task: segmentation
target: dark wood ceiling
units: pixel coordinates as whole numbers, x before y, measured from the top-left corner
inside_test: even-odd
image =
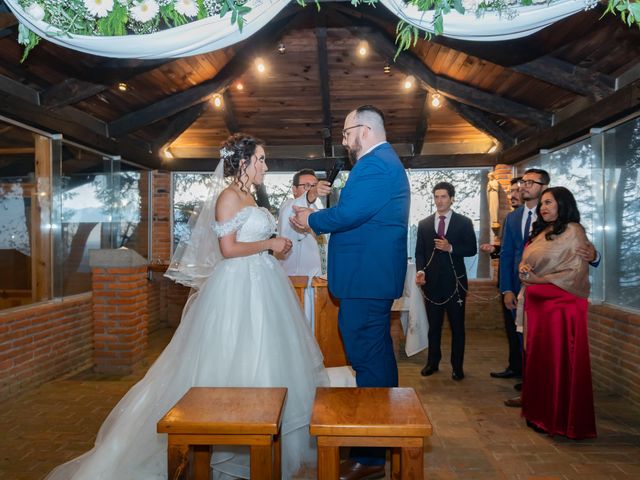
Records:
[[[218,51],[186,58],[147,61],[110,59],[74,52],[44,41],[21,64],[15,19],[8,13],[0,14],[0,115],[50,131],[153,168],[210,170],[219,145],[231,131],[246,131],[266,140],[272,170],[290,170],[307,166],[324,169],[333,157],[341,156],[341,128],[347,112],[362,104],[375,104],[386,113],[388,140],[395,145],[408,167],[483,165],[516,161],[638,109],[640,85],[640,32],[626,28],[621,21],[598,10],[577,14],[527,38],[506,42],[465,42],[441,37],[419,41],[411,51],[401,53],[395,61],[394,28],[397,19],[381,6],[352,8],[347,2],[322,3],[321,12],[291,4],[275,20],[246,41]],[[15,128],[0,130],[0,152],[26,143]],[[433,94],[441,95],[444,104],[437,110],[429,104]],[[254,66],[257,58],[264,60],[267,71],[260,75]],[[223,99],[223,106],[216,109],[211,100],[216,93]],[[361,57],[356,50],[365,41],[369,53]],[[416,82],[407,90],[402,85],[409,74]],[[126,83],[127,91],[117,89],[120,82]],[[487,154],[495,143],[497,152]]]

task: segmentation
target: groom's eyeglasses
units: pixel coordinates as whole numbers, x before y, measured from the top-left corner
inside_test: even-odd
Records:
[[[309,190],[317,185],[317,183],[304,183],[300,184],[297,184],[294,186],[299,187],[304,187],[304,189],[308,191]]]
[[[343,129],[342,131],[342,135],[345,140],[348,134],[348,131],[354,128],[361,127],[372,128],[367,125],[361,124],[357,124]]]

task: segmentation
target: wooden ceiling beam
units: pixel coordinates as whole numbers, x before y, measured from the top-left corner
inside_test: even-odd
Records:
[[[415,139],[413,145],[413,151],[414,155],[421,155],[426,135],[428,129],[428,125],[430,113],[429,100],[429,93],[425,91],[425,98],[421,110],[419,120],[416,127]]]
[[[600,125],[602,126],[624,115],[637,110],[640,106],[640,79],[616,92],[608,97],[592,104],[586,108],[575,113],[570,117],[547,129],[519,143],[501,154],[501,162],[511,164],[529,157],[538,153],[540,149],[552,148],[587,132],[592,128]]]
[[[152,168],[160,168],[161,164],[158,158],[154,156],[150,150],[150,146],[144,142],[124,138],[117,141],[108,138],[82,123],[71,119],[61,111],[53,111],[0,89],[0,115],[55,133],[60,133],[65,137],[76,141],[89,147],[102,151],[106,154],[119,155],[124,158]]]
[[[503,150],[511,147],[516,143],[516,139],[514,138],[501,128],[490,118],[486,114],[480,110],[456,101],[452,99],[446,99],[447,105],[470,124],[480,131],[493,138],[499,143]]]
[[[493,166],[498,163],[498,156],[490,154],[454,154],[450,155],[412,155],[400,157],[405,168],[443,168],[484,167]],[[329,171],[337,158],[345,160],[347,157],[303,158],[285,158],[269,157],[268,162],[270,172],[288,172],[297,171],[303,168],[310,168],[317,171]],[[200,158],[175,158],[164,166],[172,171],[214,171],[218,161]],[[345,166],[345,170],[350,170],[351,166],[348,160]]]
[[[554,119],[552,114],[505,98],[499,95],[481,90],[475,87],[437,75],[412,53],[404,50],[397,57],[395,63],[398,68],[416,77],[428,91],[436,91],[447,97],[488,112],[508,118],[516,118],[528,124],[533,124],[539,127],[549,127]],[[353,27],[354,31],[369,42],[376,51],[384,58],[392,58],[396,55],[397,45],[383,33],[368,27]]]
[[[290,17],[284,18],[262,29],[251,37],[250,43],[243,48],[211,79],[188,89],[165,98],[138,110],[124,115],[118,119],[109,123],[108,128],[110,137],[120,137],[163,119],[176,114],[198,103],[205,101],[214,93],[226,89],[234,80],[248,69],[256,56],[261,52],[269,48],[288,30],[293,27]],[[252,48],[253,44],[261,47]]]
[[[98,84],[74,78],[67,78],[64,80],[41,92],[41,100],[43,105],[49,108],[58,108],[63,106],[72,105],[86,99],[94,96],[108,89],[109,86],[102,84]]]
[[[197,104],[177,114],[172,118],[170,123],[152,144],[152,151],[161,156],[169,146],[174,141],[202,115],[206,110],[210,108],[210,102],[206,101]]]
[[[227,88],[222,92],[223,106],[223,118],[228,131],[232,134],[240,131],[239,125],[235,114],[232,101]]]
[[[544,56],[523,64],[510,67],[515,71],[589,98],[599,100],[609,95],[616,89],[616,79],[596,71],[578,66],[550,56]]]
[[[315,35],[317,43],[318,67],[320,84],[321,100],[323,119],[323,129],[322,133],[324,152],[325,157],[330,157],[333,155],[332,148],[332,132],[331,130],[332,124],[330,98],[330,91],[329,74],[327,40],[326,16],[322,14],[318,21],[320,25],[315,30]]]

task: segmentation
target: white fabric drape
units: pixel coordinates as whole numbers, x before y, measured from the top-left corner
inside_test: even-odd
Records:
[[[493,13],[486,13],[479,17],[471,12],[464,15],[452,11],[444,16],[444,36],[463,40],[478,41],[500,41],[518,38],[530,35],[560,20],[585,9],[585,0],[561,0],[550,4],[546,4],[512,8],[518,14],[512,19]],[[423,30],[432,32],[433,12],[422,12],[412,5],[407,5],[401,0],[380,0],[380,2],[399,18]]]
[[[99,36],[64,35],[56,28],[42,21],[36,21],[25,12],[16,0],[4,0],[19,21],[35,33],[53,43],[72,49],[95,55],[116,58],[130,58],[149,59],[183,57],[215,51],[246,39],[258,31],[270,21],[288,4],[290,0],[251,0],[247,3],[252,9],[245,17],[245,23],[241,34],[236,23],[232,26],[230,12],[224,17],[210,17],[177,27],[149,34],[107,37]]]
[[[145,59],[183,57],[214,51],[246,39],[262,28],[286,6],[290,0],[251,0],[246,4],[253,9],[246,16],[246,23],[241,34],[237,25],[231,25],[230,13],[223,18],[211,17],[166,30],[145,35],[129,35],[118,37],[97,37],[61,34],[59,30],[42,21],[35,20],[24,11],[17,0],[4,0],[21,23],[42,37],[61,46],[104,57],[121,58],[140,58]],[[518,13],[513,19],[490,13],[477,17],[472,13],[461,15],[454,11],[444,16],[444,36],[466,40],[483,41],[508,40],[529,35],[585,8],[584,0],[560,0],[551,4],[513,8]],[[381,0],[379,1],[399,18],[423,30],[432,31],[433,12],[420,12],[415,6],[404,4],[402,0]]]
[[[239,32],[237,25],[230,25],[230,13],[223,18],[211,17],[174,28],[150,34],[113,37],[66,35],[42,21],[36,21],[25,12],[16,0],[4,0],[20,22],[42,37],[61,46],[96,55],[117,58],[137,58],[146,59],[180,57],[204,53],[226,47],[249,37],[263,27],[288,4],[290,0],[251,0],[246,4],[253,9],[247,16],[243,32]],[[529,35],[585,8],[584,0],[560,0],[551,4],[513,8],[518,13],[514,18],[488,13],[478,17],[473,13],[461,15],[454,11],[444,16],[444,36],[466,40],[483,41],[507,40]],[[420,12],[415,6],[404,4],[402,0],[380,0],[382,4],[401,19],[424,30],[432,31],[433,12]]]

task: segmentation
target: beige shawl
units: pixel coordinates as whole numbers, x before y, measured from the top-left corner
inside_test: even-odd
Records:
[[[545,231],[535,237],[531,243],[526,246],[523,253],[522,262],[531,265],[534,273],[539,276],[544,276],[549,282],[570,293],[583,298],[588,298],[590,287],[588,273],[588,262],[577,255],[576,248],[587,245],[588,240],[582,226],[576,223],[569,223],[563,233],[549,240],[545,239]],[[517,326],[522,326],[524,299],[526,287],[524,284],[518,296],[518,309],[516,322]]]

